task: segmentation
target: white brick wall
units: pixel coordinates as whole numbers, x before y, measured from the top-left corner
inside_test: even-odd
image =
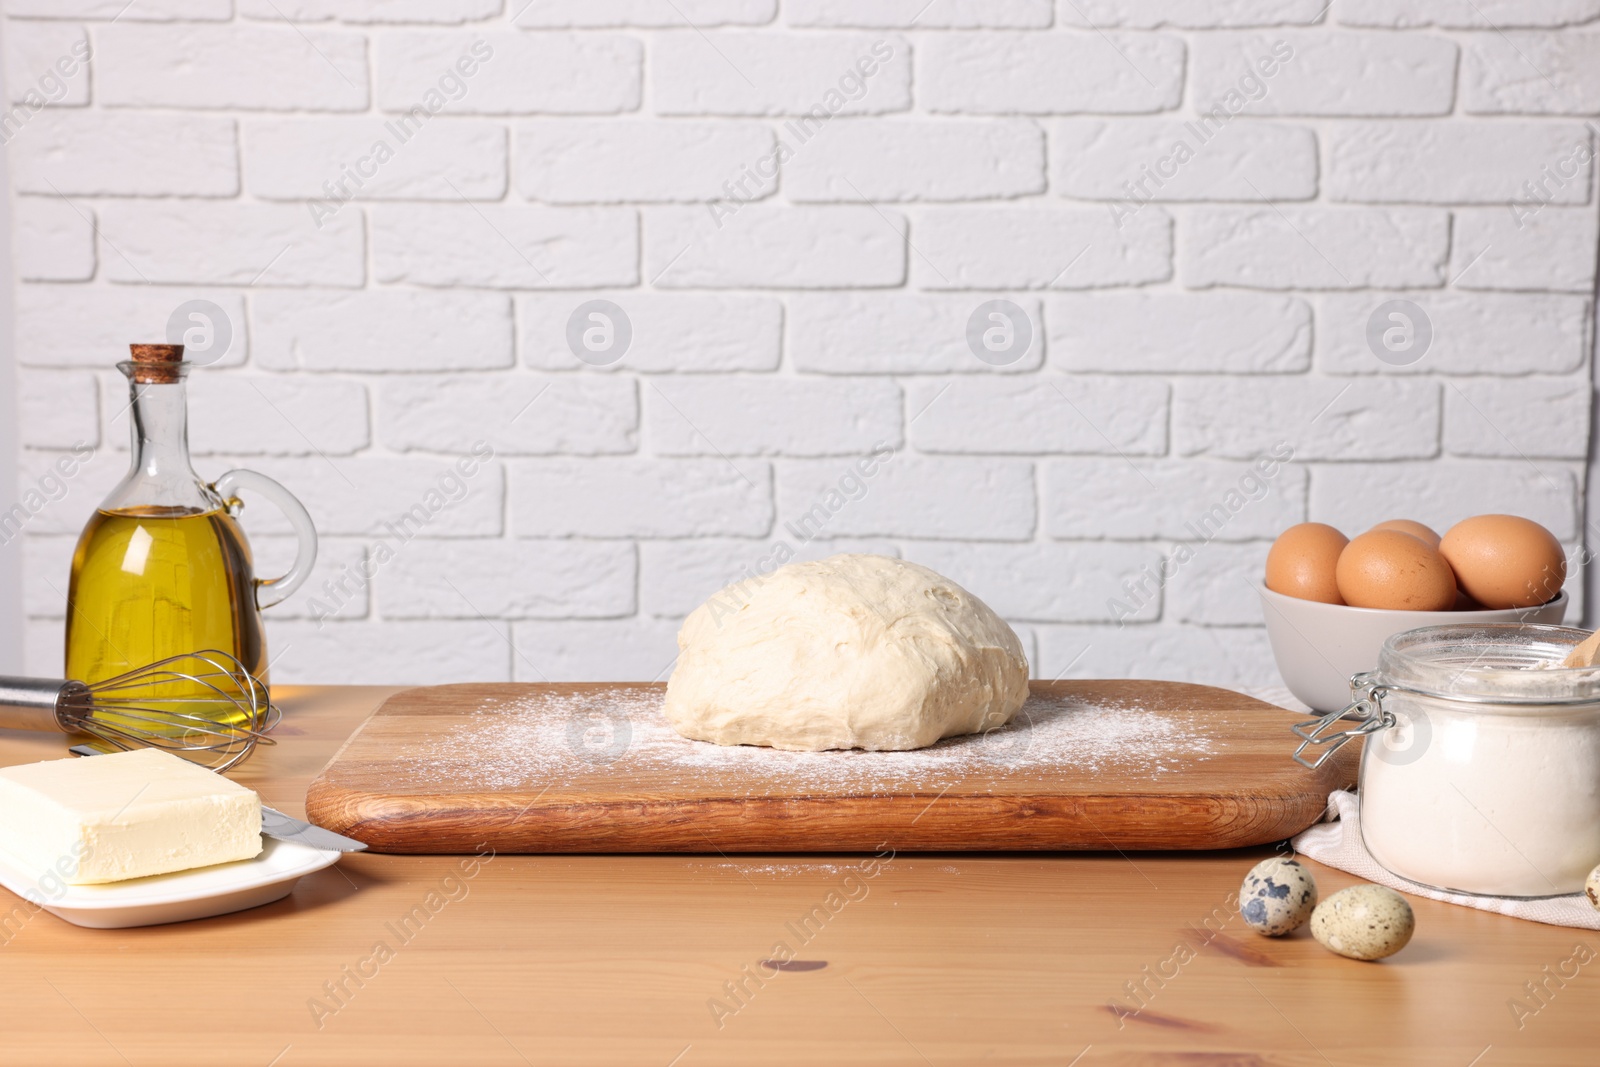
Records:
[[[507,136],[500,124],[469,119],[449,119],[425,125],[405,143],[405,150],[364,178],[358,192],[363,199],[500,199],[507,187]],[[244,168],[251,178],[250,192],[261,199],[299,201],[327,196],[326,184],[350,180],[343,169],[355,161],[348,158],[350,145],[371,145],[385,135],[386,120],[379,117],[294,118],[249,119],[245,121],[242,138]]]
[[[1472,114],[1592,114],[1600,109],[1600,33],[1571,31],[1562,34],[1522,32],[1490,36],[1474,36],[1473,44],[1466,53],[1462,71],[1462,108]]]
[[[970,297],[898,292],[862,293],[793,294],[787,299],[787,356],[793,368],[804,373],[857,374],[915,374],[1029,372],[1041,366],[1043,346],[1036,341],[1011,364],[995,366],[975,359],[965,333],[975,305]],[[1033,324],[1036,338],[1041,306],[1037,299],[1019,295],[1012,300]]]
[[[881,443],[897,448],[901,442],[902,397],[900,389],[888,381],[853,382],[827,379],[804,381],[701,376],[677,381],[649,381],[644,388],[646,419],[650,428],[647,442],[654,453],[661,456],[768,455],[817,456],[865,454]]]
[[[1129,195],[1128,185],[1148,182],[1139,192],[1155,200],[1187,201],[1271,199],[1276,200],[1307,200],[1315,196],[1317,187],[1317,142],[1313,130],[1302,126],[1261,123],[1231,130],[1204,145],[1208,150],[1178,164],[1176,158],[1168,166],[1176,173],[1149,178],[1139,166],[1154,168],[1173,155],[1173,146],[1190,135],[1184,120],[1132,117],[1120,119],[1078,119],[1056,122],[1051,129],[1052,173],[1056,191],[1068,197],[1117,201]]]
[[[497,288],[510,289],[561,288],[637,284],[637,214],[626,208],[548,208],[467,203],[386,205],[370,209],[372,224],[370,247],[374,280],[384,284],[407,283],[429,287]],[[343,211],[335,219],[359,218],[355,211]]]
[[[596,455],[630,453],[636,451],[639,420],[635,384],[632,380],[541,376],[428,375],[402,377],[383,382],[379,391],[379,409],[395,415],[379,432],[385,446],[394,451],[468,454],[476,442],[485,441],[496,453],[510,455]]]
[[[424,292],[386,289],[380,290],[318,292],[313,290],[260,291],[252,294],[250,323],[255,333],[256,365],[273,370],[381,372],[417,372],[506,368],[515,364],[511,300],[506,294],[470,292]]]
[[[517,25],[525,28],[570,27],[648,27],[681,28],[685,20],[702,27],[764,24],[771,21],[777,8],[777,0],[681,0],[676,6],[659,4],[649,0],[541,0],[540,4],[526,4],[515,17]]]
[[[191,438],[202,474],[245,465],[280,479],[307,502],[326,541],[312,584],[268,616],[278,681],[417,681],[664,678],[680,618],[719,586],[785,559],[870,550],[926,562],[970,586],[1019,627],[1039,675],[1176,677],[1249,687],[1275,680],[1252,588],[1272,536],[1308,518],[1355,530],[1400,515],[1442,526],[1484,509],[1520,512],[1547,524],[1573,551],[1600,541],[1585,520],[1598,222],[1592,160],[1600,132],[1600,0],[714,0],[39,0],[3,0],[8,112],[0,121],[12,172],[21,487],[71,459],[74,473],[25,527],[27,653],[36,671],[57,669],[62,593],[74,534],[126,464],[125,343],[163,338],[169,315],[192,299],[217,306],[232,345],[193,376]],[[1392,300],[1420,308],[1429,347],[1410,363],[1374,353]],[[268,505],[245,512],[264,572],[283,567],[291,542]],[[446,501],[419,530],[394,524],[426,498]],[[1263,475],[1254,460],[1276,448],[1295,458]],[[984,332],[1004,322],[1015,344],[984,348]],[[1187,560],[1163,586],[1148,579],[1181,551]],[[1219,529],[1202,522],[1224,500],[1235,504]],[[478,448],[471,477],[451,470]]]
[[[482,615],[500,618],[602,618],[634,615],[637,568],[634,547],[624,542],[464,540],[412,543],[387,566],[392,569],[389,595],[379,594],[386,617],[475,619]]]
[[[519,194],[530,200],[551,203],[600,203],[677,201],[700,202],[726,197],[723,185],[740,174],[741,167],[775,151],[776,141],[771,129],[760,123],[617,120],[545,120],[520,124],[516,131]],[[757,198],[770,194],[776,186],[775,174],[753,182],[743,196]]]
[[[361,286],[365,277],[362,217],[351,210],[328,219],[320,229],[302,207],[280,204],[241,204],[202,200],[108,200],[99,207],[98,234],[106,280],[118,284],[184,283],[217,283],[244,286]]]
[[[1045,191],[1044,136],[1037,124],[1024,120],[863,121],[840,121],[816,142],[815,149],[799,155],[784,170],[784,190],[790,199],[800,201],[872,200],[877,201],[1004,199]]]
[[[858,34],[764,34],[729,31],[711,39],[691,28],[658,34],[654,42],[651,88],[654,111],[663,115],[745,115],[806,116],[819,106],[836,115],[877,114],[907,110],[911,103],[908,43],[899,36],[876,37]]]
[[[90,279],[96,271],[95,220],[90,209],[62,198],[19,198],[14,219],[13,249],[16,277],[26,281],[82,281]]]
[[[1292,207],[1271,207],[1199,208],[1189,214],[1191,238],[1179,273],[1190,287],[1234,286],[1271,289],[1358,289],[1403,286],[1436,287],[1443,283],[1450,250],[1449,213],[1418,209],[1333,209]]]
[[[1429,26],[1474,29],[1487,27],[1551,27],[1581,24],[1600,18],[1600,3],[1595,0],[1341,0],[1337,15],[1343,24],[1402,28]]]
[[[644,254],[646,276],[659,288],[819,288],[896,286],[905,278],[904,216],[864,206],[842,205],[792,207],[757,204],[742,207],[733,217],[719,217],[703,206],[648,208]]]
[[[1537,164],[1571,158],[1572,167],[1540,197],[1550,203],[1579,204],[1588,203],[1592,135],[1583,125],[1511,125],[1501,122],[1414,122],[1352,123],[1337,129],[1330,141],[1325,189],[1329,198],[1337,201],[1487,204],[1502,205],[1524,194],[1524,182],[1542,180]],[[1503,163],[1509,157],[1528,163],[1527,177]]]
[[[1454,42],[1430,33],[1392,34],[1321,29],[1200,35],[1197,40],[1191,80],[1202,113],[1242,86],[1249,102],[1244,112],[1254,115],[1356,116],[1439,115],[1451,111],[1458,50]],[[1257,92],[1246,78],[1264,87]]]
[[[1181,100],[1185,50],[1182,40],[1166,35],[1123,35],[1109,40],[1085,33],[927,34],[920,43],[918,73],[922,106],[933,112],[987,114],[1142,113],[1175,108]]]
[[[1159,455],[1166,451],[1169,387],[1163,381],[1140,378],[1078,377],[1059,381],[1052,374],[1041,381],[1035,376],[981,378],[941,384],[928,381],[913,384],[909,395],[913,410],[923,412],[912,429],[911,441],[919,451],[930,453],[1051,453]]]
[[[1459,286],[1466,289],[1548,290],[1592,293],[1594,284],[1597,219],[1592,209],[1551,207],[1530,218],[1501,209],[1469,209],[1456,212],[1451,268]]]
[[[90,75],[87,61],[92,51],[88,36],[83,27],[71,24],[44,22],[17,22],[8,27],[6,38],[6,76],[9,99],[13,102],[28,102],[30,113],[50,105],[75,106],[86,104],[90,97]]]
[[[770,465],[756,461],[737,465],[719,460],[566,460],[518,462],[512,469],[511,524],[516,535],[530,537],[673,538],[711,536],[764,536],[771,530],[773,510]]]
[[[302,31],[287,27],[126,24],[120,22],[95,29],[92,68],[98,102],[108,107],[236,108],[253,111],[361,111],[369,104],[369,74],[367,44],[361,35],[346,32]],[[184,62],[159,62],[162,54],[183,55]]]
[[[1270,453],[1279,442],[1292,442],[1298,459],[1339,461],[1379,458],[1423,458],[1437,455],[1440,417],[1439,385],[1417,379],[1389,382],[1368,378],[1340,384],[1308,377],[1285,380],[1263,377],[1240,379],[1210,376],[1179,381],[1176,389],[1173,420],[1177,428],[1172,451],[1181,456],[1212,456],[1244,460]]]
[[[12,172],[13,187],[20,192],[66,195],[164,196],[232,197],[239,192],[235,123],[232,119],[176,114],[122,114],[60,108],[39,114],[27,130],[37,141],[34,151],[19,156]]]
[[[1217,373],[1274,373],[1304,371],[1310,365],[1312,314],[1309,304],[1300,298],[1242,292],[1192,293],[1165,291],[1135,291],[1061,296],[1049,301],[1048,335],[1051,363],[1066,371]]]
[[[380,112],[409,112],[429,91],[444,86],[446,112],[513,116],[522,113],[607,114],[632,110],[640,104],[643,49],[639,40],[611,35],[536,35],[486,30],[480,32],[388,31],[373,35],[378,62],[375,99]],[[453,78],[463,86],[458,97],[444,79]],[[469,76],[464,68],[471,68],[475,59],[478,66]]]
[[[783,6],[787,25],[811,27],[976,28],[1042,28],[1050,25],[1053,0],[946,0],[936,5],[928,5],[925,0],[788,0]]]
[[[632,334],[625,361],[588,365],[577,361],[567,343],[566,330],[575,308],[571,296],[522,296],[517,299],[519,342],[524,363],[550,371],[678,373],[776,370],[780,363],[784,304],[774,297],[740,295],[611,291],[588,294],[626,303]]]
[[[922,213],[913,240],[913,280],[927,289],[1090,288],[1160,282],[1171,277],[1172,228],[1170,215],[1158,208],[1148,208],[1119,227],[1105,208],[1075,208],[1044,204],[1037,207],[931,208]]]

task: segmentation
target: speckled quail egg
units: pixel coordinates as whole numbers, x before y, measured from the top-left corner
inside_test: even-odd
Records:
[[[1349,887],[1334,894],[1316,906],[1311,918],[1311,930],[1315,939],[1329,950],[1352,959],[1369,961],[1385,958],[1401,950],[1411,939],[1415,926],[1414,912],[1403,896],[1384,886],[1366,884]]]
[[[1252,930],[1265,936],[1277,937],[1297,929],[1307,921],[1317,903],[1318,891],[1311,873],[1295,860],[1283,857],[1271,857],[1255,865],[1246,876],[1240,889],[1239,904],[1241,917]]]
[[[1589,902],[1595,909],[1600,910],[1600,866],[1597,866],[1587,877],[1585,885],[1585,894]]]

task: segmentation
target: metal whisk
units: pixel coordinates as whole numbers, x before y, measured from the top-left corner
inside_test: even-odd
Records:
[[[152,747],[168,750],[221,771],[246,759],[259,743],[274,743],[267,735],[282,717],[264,686],[235,656],[214,649],[167,658],[138,669],[94,683],[0,676],[0,728],[90,735],[119,750]]]

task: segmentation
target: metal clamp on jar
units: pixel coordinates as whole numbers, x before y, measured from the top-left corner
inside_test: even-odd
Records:
[[[1394,635],[1384,645],[1377,669],[1351,678],[1353,701],[1342,710],[1294,725],[1296,762],[1315,768],[1356,737],[1367,737],[1358,778],[1362,839],[1371,855],[1392,873],[1423,886],[1467,893],[1520,897],[1542,897],[1577,892],[1600,859],[1600,668],[1560,668],[1562,657],[1588,635],[1584,631],[1544,624],[1430,626]]]
[[[1354,739],[1398,726],[1397,718],[1383,709],[1382,700],[1391,688],[1378,683],[1376,670],[1351,676],[1350,685],[1356,699],[1342,709],[1293,725],[1290,729],[1303,740],[1293,753],[1293,760],[1310,769],[1318,769],[1346,744]],[[1328,732],[1333,725],[1345,719],[1360,722],[1359,726],[1334,732]],[[1312,745],[1322,749],[1314,758],[1308,759],[1302,754]]]

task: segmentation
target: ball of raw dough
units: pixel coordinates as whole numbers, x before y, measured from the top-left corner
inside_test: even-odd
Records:
[[[680,657],[668,684],[665,711],[670,724],[683,736],[723,744],[751,744],[791,750],[851,749],[902,750],[927,746],[945,737],[988,729],[1007,723],[1028,697],[1028,665],[1018,635],[983,602],[931,569],[890,557],[846,553],[817,562],[795,563],[725,588],[688,616],[679,634]]]

